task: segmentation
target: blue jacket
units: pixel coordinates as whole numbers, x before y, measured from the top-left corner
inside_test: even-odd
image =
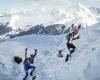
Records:
[[[26,67],[32,66],[30,65],[34,63],[34,59],[26,58],[24,61],[24,67],[25,67],[28,68]]]

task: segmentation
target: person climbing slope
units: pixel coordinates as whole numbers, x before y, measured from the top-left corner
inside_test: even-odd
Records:
[[[68,61],[69,55],[71,57],[71,54],[75,51],[76,47],[73,43],[73,40],[79,39],[80,38],[79,31],[79,30],[81,26],[80,24],[77,29],[74,25],[73,23],[71,26],[71,29],[67,36],[67,44],[66,44],[68,49],[70,53],[68,56],[68,53],[65,60],[65,62]]]
[[[31,69],[30,75],[31,77],[36,67],[32,64],[34,64],[34,59],[37,54],[37,49],[33,49],[35,50],[35,54],[31,54],[29,58],[27,56],[27,47],[25,50],[25,55],[24,66],[25,74],[26,74],[24,78],[23,79],[23,80],[27,80],[28,74],[29,76],[28,71]]]

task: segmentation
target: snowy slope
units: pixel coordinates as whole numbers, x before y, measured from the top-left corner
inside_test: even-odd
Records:
[[[23,64],[24,63],[22,63],[18,65],[13,62],[13,56],[17,55],[23,57],[24,60],[24,50],[27,46],[29,49],[28,53],[30,54],[34,52],[33,49],[36,48],[38,49],[38,54],[37,54],[35,63],[36,69],[35,73],[37,76],[37,80],[99,80],[100,78],[100,68],[99,70],[100,65],[99,60],[100,62],[100,53],[99,55],[100,49],[100,38],[99,34],[100,30],[100,26],[99,28],[100,23],[97,24],[93,25],[92,26],[85,29],[81,29],[80,32],[80,36],[81,36],[79,40],[74,41],[74,43],[77,47],[77,50],[72,56],[67,63],[64,63],[65,56],[69,53],[66,47],[65,41],[63,42],[65,35],[60,35],[56,36],[50,35],[45,36],[43,35],[30,35],[16,38],[2,43],[0,43],[0,80],[22,80],[23,76],[24,78]],[[63,49],[63,53],[64,57],[63,58],[59,58],[57,57],[58,51],[59,48]],[[15,77],[16,76],[18,77]]]

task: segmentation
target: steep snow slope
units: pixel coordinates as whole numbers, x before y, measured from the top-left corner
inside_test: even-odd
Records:
[[[99,28],[100,23],[98,23],[88,28],[80,30],[80,36],[81,36],[79,40],[74,41],[74,43],[77,47],[77,49],[75,53],[72,56],[67,63],[64,63],[65,56],[69,53],[64,42],[63,42],[65,35],[61,35],[55,36],[51,35],[46,36],[40,35],[33,35],[25,36],[17,38],[1,43],[0,48],[0,79],[3,80],[22,80],[23,76],[24,78],[23,64],[24,63],[22,63],[18,65],[17,64],[13,62],[13,56],[17,55],[23,57],[24,60],[24,50],[27,46],[29,48],[28,53],[30,54],[34,52],[33,49],[36,48],[38,49],[38,54],[37,54],[35,63],[36,69],[35,73],[37,76],[37,80],[99,80],[100,78],[100,74],[99,76],[100,71],[99,66],[100,68],[100,62],[99,64],[100,57],[100,53],[99,55],[100,49],[99,51],[100,45],[100,38],[99,34],[100,30],[100,26]],[[64,57],[63,58],[59,58],[57,57],[59,46],[62,50],[63,48],[63,53]]]
[[[1,43],[2,46],[0,46],[0,51],[1,49],[0,54],[1,52],[0,56],[0,60],[2,64],[3,63],[6,65],[0,64],[0,74],[1,72],[0,76],[3,76],[1,77],[0,78],[2,80],[11,80],[12,77],[12,80],[15,80],[15,78],[16,75],[19,74],[18,77],[16,79],[17,80],[22,80],[23,75],[24,71],[23,73],[23,65],[22,67],[23,62],[21,65],[16,65],[13,63],[13,56],[16,55],[22,56],[24,59],[24,51],[25,47],[28,47],[29,49],[29,54],[34,52],[33,49],[36,48],[37,48],[39,52],[38,53],[37,58],[38,56],[37,61],[39,62],[47,56],[45,55],[49,55],[50,51],[53,50],[54,52],[55,48],[55,46],[56,48],[59,42],[60,44],[59,37],[62,37],[60,36],[41,36],[35,35],[32,35],[28,36],[17,38],[13,40],[13,39],[7,42]],[[22,71],[19,75],[20,70],[15,71],[12,69],[22,69],[21,70]],[[6,74],[7,76],[4,75],[4,78],[3,75],[4,74]],[[4,55],[8,55],[7,57]],[[13,71],[15,72],[14,74]],[[20,76],[21,74],[21,77],[19,77]],[[19,66],[19,68],[17,67]],[[63,40],[63,37],[62,38]],[[4,59],[5,58],[7,59]]]

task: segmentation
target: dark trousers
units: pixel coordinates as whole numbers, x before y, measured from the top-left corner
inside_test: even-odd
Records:
[[[67,43],[67,47],[70,53],[70,56],[75,50],[76,46],[75,45],[71,43]],[[73,50],[70,50],[71,49]]]
[[[31,76],[35,69],[35,66],[27,66],[29,67],[24,67],[25,73],[26,74],[24,78],[23,79],[23,80],[27,80],[28,74],[28,70],[31,69],[32,69],[30,74]]]

